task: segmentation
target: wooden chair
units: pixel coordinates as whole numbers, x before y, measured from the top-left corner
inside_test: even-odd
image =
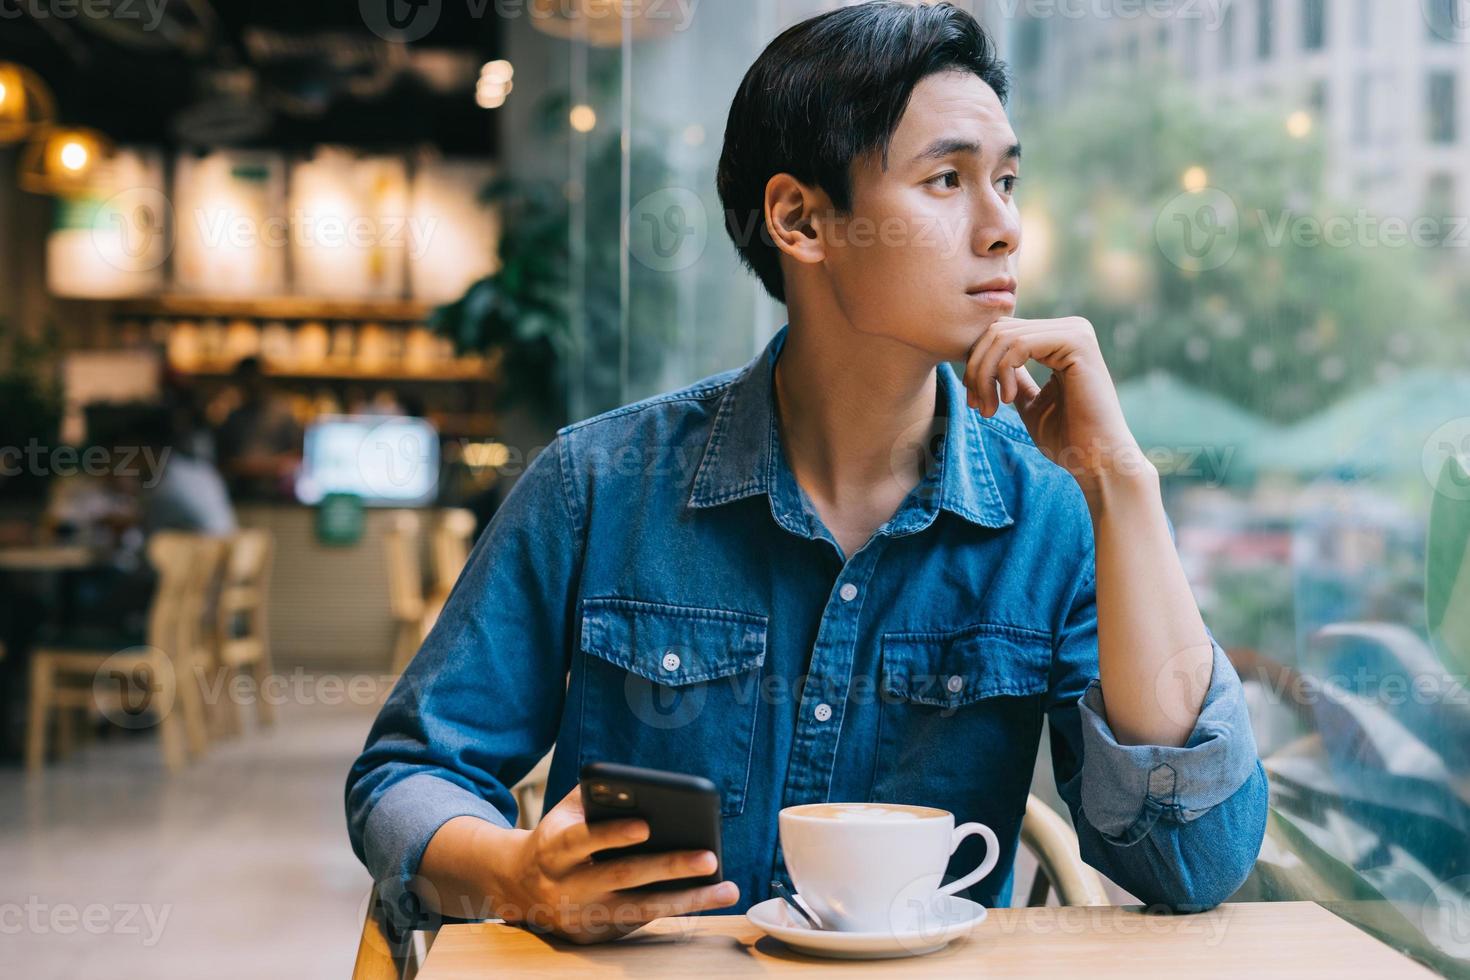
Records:
[[[220,690],[228,692],[230,683],[238,671],[249,670],[254,683],[257,725],[270,725],[274,719],[273,707],[264,695],[264,686],[272,668],[268,630],[268,599],[274,539],[270,531],[263,529],[244,529],[230,536],[213,623],[215,659],[222,676]],[[241,729],[239,706],[226,694],[221,715],[227,731],[237,735]]]
[[[31,661],[26,754],[26,770],[37,773],[45,763],[48,723],[57,720],[60,749],[69,739],[67,712],[101,710],[108,718],[137,717],[148,704],[161,704],[160,740],[166,766],[173,772],[184,766],[187,754],[203,755],[207,741],[204,700],[199,681],[211,658],[200,628],[210,584],[222,558],[224,546],[220,539],[174,532],[160,532],[149,542],[148,555],[158,577],[149,610],[144,644],[125,647],[59,645],[35,649]],[[118,682],[117,690],[95,682],[99,671],[105,670]],[[144,701],[136,706],[127,691],[130,684],[146,691]]]
[[[445,511],[435,527],[430,539],[430,552],[432,575],[431,589],[425,603],[422,633],[425,637],[436,621],[452,588],[467,562],[473,542],[475,519],[471,512],[458,508]]]
[[[1027,907],[1044,906],[1051,891],[1055,890],[1060,906],[1095,906],[1111,904],[1099,874],[1081,859],[1078,837],[1074,830],[1057,811],[1033,794],[1029,796],[1021,828],[1021,843],[1037,861],[1037,869],[1028,894]]]
[[[454,508],[445,510],[436,525],[431,544],[433,590],[436,595],[447,596],[466,564],[473,545],[476,522],[474,514],[468,510]]]
[[[1021,829],[1022,844],[1035,856],[1038,866],[1028,897],[1028,907],[1044,905],[1049,892],[1055,888],[1061,905],[1110,905],[1100,875],[1082,861],[1077,837],[1064,818],[1038,797],[1030,795]],[[413,980],[435,936],[432,930],[420,930],[416,939],[413,931],[400,930],[392,924],[375,884],[369,899],[353,972],[353,980]],[[550,754],[513,790],[519,805],[518,827],[531,827],[540,817]]]
[[[400,673],[412,659],[428,631],[427,606],[424,594],[419,535],[421,521],[418,514],[409,511],[395,513],[385,535],[386,569],[388,579],[390,612],[396,624],[396,629],[391,668],[394,673]]]

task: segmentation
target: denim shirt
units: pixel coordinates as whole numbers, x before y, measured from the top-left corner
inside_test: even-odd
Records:
[[[845,556],[795,479],[781,448],[771,375],[789,326],[745,366],[565,427],[528,466],[479,540],[433,628],[384,704],[347,779],[346,805],[351,844],[400,916],[414,915],[410,884],[427,843],[443,822],[465,814],[510,827],[517,816],[511,788],[554,746],[545,804],[554,805],[576,784],[581,764],[598,760],[700,774],[722,792],[723,873],[741,888],[736,912],[769,897],[772,878],[788,882],[779,845],[777,814],[782,807],[820,801],[891,801],[940,807],[993,828],[1003,849],[996,870],[967,893],[987,907],[1009,904],[1013,862],[1045,719],[1056,784],[1074,819],[1084,860],[1147,903],[1194,910],[1219,904],[1244,881],[1264,834],[1267,791],[1238,677],[1215,639],[1212,675],[1198,720],[1184,747],[1119,744],[1108,726],[1099,680],[1093,536],[1089,511],[1074,478],[1040,454],[1010,405],[989,420],[968,407],[962,382],[948,362],[936,369],[941,430],[922,480],[864,546]],[[950,861],[951,877],[979,865],[985,845],[972,836]]]

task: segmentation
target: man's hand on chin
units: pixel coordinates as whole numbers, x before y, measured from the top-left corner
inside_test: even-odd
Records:
[[[1121,477],[1150,477],[1154,470],[1129,431],[1092,324],[1081,316],[1039,320],[1004,317],[995,321],[972,347],[966,359],[964,377],[970,404],[988,418],[997,412],[1001,402],[1013,403],[1039,450],[1075,477],[1091,502],[1104,488]],[[1053,371],[1045,386],[1038,385],[1024,366],[1033,359]]]

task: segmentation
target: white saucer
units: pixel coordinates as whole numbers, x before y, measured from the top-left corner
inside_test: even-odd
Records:
[[[987,911],[984,906],[963,898],[946,896],[937,900],[935,913],[910,931],[849,932],[813,929],[780,898],[773,898],[751,907],[746,913],[747,919],[764,932],[800,952],[822,957],[860,959],[895,958],[922,955],[939,950],[955,939],[966,935],[986,918]]]

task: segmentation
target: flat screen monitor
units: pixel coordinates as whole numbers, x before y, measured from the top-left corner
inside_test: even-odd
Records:
[[[314,505],[331,492],[358,495],[367,506],[411,506],[432,504],[436,496],[439,470],[439,440],[435,428],[425,419],[403,416],[321,416],[305,430],[303,463],[296,483],[296,496],[303,504]]]

